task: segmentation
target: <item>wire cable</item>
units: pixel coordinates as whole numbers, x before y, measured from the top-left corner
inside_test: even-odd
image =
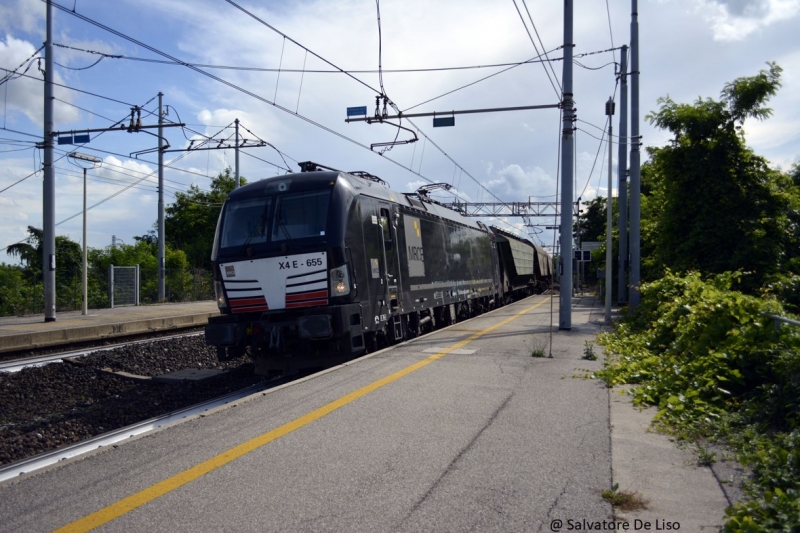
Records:
[[[268,104],[309,123],[342,139],[372,152],[369,147],[333,129],[271,101],[251,91],[180,60],[168,54],[79,13],[71,11],[61,6],[53,4],[59,9],[84,21],[157,54],[179,63],[199,73],[258,100]],[[249,16],[277,33],[303,49],[308,50],[311,54],[345,74],[374,92],[380,94],[377,90],[358,78],[350,74],[278,30],[231,0],[224,0]],[[383,157],[398,166],[405,169],[429,183],[434,183],[430,179],[385,155]],[[498,197],[489,191],[470,174],[466,173],[472,180],[497,199],[502,202]],[[432,142],[433,145],[451,161],[456,162],[436,144]],[[414,126],[419,132],[424,134],[415,124]],[[462,200],[457,194],[453,195]]]
[[[374,92],[380,94],[378,90],[368,84],[350,73],[340,68],[328,60],[316,53],[306,47],[271,25],[251,12],[243,8],[232,0],[224,0],[229,4],[238,9],[248,16],[252,18],[275,32],[299,47],[307,51],[311,54],[340,72],[348,76],[359,83]]]
[[[506,72],[522,65],[541,62],[539,60],[544,54],[540,55],[523,62],[510,65],[509,67],[469,83],[424,101],[404,109],[403,114],[413,109],[464,89],[491,78],[498,75]],[[551,51],[551,52],[561,48],[561,46]]]
[[[30,56],[21,63],[17,68],[12,71],[5,69],[8,74],[1,79],[0,80],[0,86],[6,82],[16,78],[12,77],[16,74],[18,78],[25,74],[33,63],[36,58],[35,56],[45,47],[43,45],[38,49]],[[28,64],[23,73],[18,72],[27,62]]]
[[[516,0],[512,0],[519,16],[523,24],[531,42],[537,54],[539,54],[539,50],[529,30],[522,14],[516,2]],[[545,67],[545,72],[557,96],[560,100],[562,96],[560,91],[556,87],[554,82],[546,68]]]
[[[176,66],[184,66],[189,65],[200,68],[257,72],[278,72],[279,69],[262,67],[247,67],[243,66],[180,62],[176,61],[120,55],[113,55],[91,50],[87,50],[57,43],[53,45],[92,54],[99,54],[107,58]],[[442,72],[464,70],[471,70],[491,68],[498,68],[512,66],[518,66],[528,63],[538,63],[542,61],[529,60],[525,61],[479,65],[398,69],[381,69],[385,74]],[[316,69],[294,69],[285,68],[279,70],[283,73],[318,74],[376,74],[380,71],[373,69],[330,69],[326,70]],[[548,61],[561,61],[561,58],[553,58]]]
[[[545,46],[537,29],[527,5],[526,0],[522,0],[523,6],[524,6],[532,27],[536,35],[542,50],[545,50]],[[552,65],[552,62],[545,52],[545,56],[548,60],[547,65],[549,67],[558,86],[559,90],[563,92],[563,88],[557,74]]]

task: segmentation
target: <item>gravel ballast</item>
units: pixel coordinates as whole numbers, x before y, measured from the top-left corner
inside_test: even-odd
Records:
[[[28,368],[16,373],[0,373],[0,466],[208,400],[260,382],[265,378],[253,375],[253,366],[246,356],[230,361],[218,362],[215,347],[206,346],[203,335],[192,336],[125,346],[89,355],[71,362],[55,363],[40,367]],[[159,382],[125,378],[108,371],[123,372],[140,376],[154,377],[188,368],[225,369],[220,375],[197,381]]]

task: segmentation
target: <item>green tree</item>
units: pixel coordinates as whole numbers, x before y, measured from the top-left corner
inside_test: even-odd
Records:
[[[581,202],[585,209],[581,209],[578,218],[574,224],[573,230],[580,242],[597,242],[605,240],[606,224],[606,209],[607,199],[604,197],[596,197],[590,201]]]
[[[165,208],[165,226],[166,242],[175,249],[184,251],[191,265],[197,268],[209,268],[210,259],[216,225],[221,208],[227,196],[235,187],[235,178],[229,168],[212,180],[210,192],[204,192],[194,185],[185,193],[178,192],[174,203]],[[241,184],[247,184],[246,180],[241,177]]]
[[[43,230],[28,225],[29,237],[26,242],[13,244],[7,248],[7,254],[20,259],[25,267],[26,271],[37,277],[41,277],[42,267],[43,239]],[[56,265],[57,271],[62,270],[69,271],[80,267],[82,260],[82,251],[80,245],[65,236],[56,236],[55,241]]]
[[[26,283],[24,279],[23,269],[19,266],[13,265],[0,264],[0,316],[11,316],[23,314],[26,310],[26,304],[30,298],[32,287],[30,283]]]
[[[646,211],[650,219],[642,222],[643,232],[651,241],[644,246],[651,251],[648,272],[650,276],[660,276],[666,268],[679,272],[694,270],[711,273],[740,270],[751,273],[743,280],[743,287],[754,290],[775,274],[788,268],[787,246],[791,240],[791,222],[789,214],[795,187],[787,175],[770,168],[766,160],[746,147],[742,126],[746,118],[761,120],[769,117],[772,111],[764,105],[780,86],[781,67],[774,63],[768,63],[769,68],[752,77],[739,78],[725,85],[720,100],[699,99],[693,104],[679,104],[667,97],[659,98],[660,110],[646,117],[651,123],[672,133],[674,137],[668,146],[648,149],[651,160],[643,167],[642,175],[650,195],[643,203],[643,219]]]
[[[74,309],[80,307],[80,277],[82,265],[82,251],[79,244],[64,236],[56,235],[55,240],[56,268],[56,303],[59,309]],[[24,266],[23,271],[25,281],[34,288],[42,283],[43,239],[43,230],[28,225],[29,237],[26,242],[14,244],[8,247],[7,254],[20,259]],[[34,305],[33,311],[38,310],[38,305]],[[43,294],[43,290],[38,290],[39,296]]]
[[[102,249],[93,249],[89,251],[89,263],[94,270],[102,274],[94,285],[89,286],[89,297],[90,305],[100,307],[108,305],[108,286],[107,273],[111,265],[118,266],[131,266],[140,265],[140,293],[143,303],[153,303],[157,301],[158,289],[158,270],[157,245],[148,242],[144,239],[135,239],[136,243],[132,245],[119,245]],[[181,250],[173,250],[168,245],[165,249],[165,266],[167,270],[167,276],[166,283],[169,288],[170,301],[180,301],[186,299],[184,292],[190,286],[192,281],[190,267],[185,253]]]

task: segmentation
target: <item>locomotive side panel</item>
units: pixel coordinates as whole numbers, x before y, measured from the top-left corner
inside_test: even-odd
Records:
[[[401,209],[400,224],[398,231],[402,246],[401,271],[404,280],[403,291],[407,296],[406,312],[463,302],[477,298],[492,297],[499,284],[497,280],[491,235],[480,230],[416,210]]]

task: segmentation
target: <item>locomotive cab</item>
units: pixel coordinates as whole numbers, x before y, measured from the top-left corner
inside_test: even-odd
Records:
[[[212,318],[206,328],[206,343],[217,346],[221,358],[239,356],[250,346],[257,373],[264,374],[292,371],[294,354],[304,354],[303,366],[316,365],[305,355],[318,353],[320,365],[332,363],[331,353],[351,357],[364,349],[359,306],[352,301],[358,287],[347,261],[344,243],[344,220],[353,197],[346,181],[341,180],[339,172],[310,172],[270,178],[241,187],[230,194],[220,213],[212,253],[215,293],[221,316]]]

